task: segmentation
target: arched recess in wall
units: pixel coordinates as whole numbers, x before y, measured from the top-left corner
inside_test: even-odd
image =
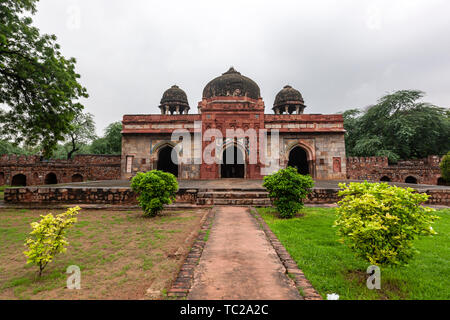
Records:
[[[45,185],[57,184],[58,182],[57,178],[55,173],[51,172],[49,173],[45,176],[45,182],[44,180]]]
[[[221,178],[245,178],[245,163],[244,152],[236,144],[232,144],[225,147],[222,152],[222,162],[220,168]]]
[[[172,151],[174,148],[170,145],[166,145],[162,147],[161,147],[158,152],[157,169],[166,172],[171,173],[177,177],[178,177],[178,165],[172,161]],[[176,162],[178,162],[178,158],[176,158]],[[176,157],[177,157],[176,153],[174,153]]]
[[[392,180],[389,178],[390,177],[384,176],[379,180],[382,182],[389,182]]]
[[[413,184],[417,184],[418,183],[417,178],[416,178],[412,176],[408,176],[405,180],[405,183]]]
[[[25,175],[21,174],[18,174],[13,176],[11,183],[12,186],[26,186],[27,184],[27,179]]]
[[[437,185],[445,186],[450,184],[446,182],[444,178],[440,177],[437,179]]]
[[[307,150],[299,146],[296,146],[290,150],[289,155],[289,160],[287,166],[293,167],[296,168],[299,173],[304,175],[311,174],[311,163],[308,158],[308,155]]]
[[[83,182],[83,176],[80,174],[76,174],[72,175],[72,179],[71,177],[72,182]]]
[[[0,185],[4,185],[5,183],[5,176],[4,172],[0,172]]]

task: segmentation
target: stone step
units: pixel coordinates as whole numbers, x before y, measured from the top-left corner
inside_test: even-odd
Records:
[[[268,193],[266,192],[219,192],[215,191],[213,192],[200,192],[197,194],[197,198],[208,198],[229,199],[249,199],[268,198]]]
[[[269,198],[251,199],[238,199],[216,198],[198,198],[197,200],[197,204],[200,205],[242,205],[263,206],[270,206],[271,202]]]

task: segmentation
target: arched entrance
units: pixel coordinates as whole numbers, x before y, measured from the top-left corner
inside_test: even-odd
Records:
[[[382,182],[389,182],[392,180],[389,178],[390,177],[384,176],[379,180]]]
[[[158,170],[170,173],[174,175],[176,177],[178,177],[178,165],[173,162],[172,159],[172,153],[173,147],[171,146],[165,146],[159,150],[158,156],[157,169]]]
[[[48,173],[45,177],[45,179],[44,184],[46,185],[57,184],[58,182],[56,175],[57,174],[50,172],[52,173]]]
[[[405,180],[405,183],[413,184],[417,184],[418,182],[416,178],[412,176],[408,176]]]
[[[221,178],[245,178],[245,171],[244,156],[242,152],[236,145],[232,145],[223,150],[222,158],[221,171]]]
[[[290,151],[289,156],[288,166],[296,168],[299,174],[306,175],[310,174],[310,170],[308,160],[307,151],[302,148],[298,146],[296,146]]]
[[[83,182],[83,176],[80,174],[74,174],[72,177],[72,182]]]
[[[439,177],[437,181],[437,185],[445,186],[449,184],[443,179],[445,178]]]
[[[5,184],[5,176],[3,172],[0,172],[0,186]]]
[[[18,175],[13,176],[11,184],[13,186],[26,186],[26,180],[27,180],[25,175],[21,174],[16,174]]]

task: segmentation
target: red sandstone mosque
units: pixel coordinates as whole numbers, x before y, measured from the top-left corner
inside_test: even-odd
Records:
[[[121,179],[130,179],[136,172],[158,169],[173,173],[180,179],[210,179],[231,178],[262,179],[262,170],[266,164],[261,162],[258,157],[256,163],[251,161],[249,146],[245,139],[225,139],[217,156],[224,160],[220,163],[208,163],[196,161],[176,164],[171,156],[172,150],[180,141],[172,141],[172,133],[176,130],[186,129],[194,140],[197,131],[204,135],[207,130],[214,129],[221,132],[224,138],[227,130],[259,131],[264,128],[270,135],[273,130],[279,131],[279,153],[276,157],[279,167],[294,166],[303,174],[309,174],[316,179],[346,179],[345,149],[343,119],[342,115],[304,114],[305,106],[301,92],[287,85],[276,95],[272,110],[274,114],[264,114],[265,105],[260,93],[260,89],[256,82],[238,72],[231,67],[227,72],[209,82],[204,88],[202,98],[198,105],[198,114],[189,114],[190,108],[186,93],[176,85],[164,92],[160,105],[161,114],[145,115],[123,115],[123,128],[121,170]],[[192,155],[201,155],[210,142],[202,141],[200,146],[192,146]],[[233,161],[225,158],[232,147]],[[257,152],[259,157],[262,147],[258,140]],[[196,123],[201,123],[201,128],[196,127]]]

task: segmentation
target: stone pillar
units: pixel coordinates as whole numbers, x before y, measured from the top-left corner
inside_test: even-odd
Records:
[[[287,114],[289,114],[289,106],[285,106],[286,115]]]
[[[176,109],[176,114],[182,114],[180,112],[180,108],[177,104]]]
[[[169,108],[170,107],[166,105],[165,108],[165,113],[166,115],[170,114]]]
[[[296,106],[296,114],[300,114],[300,107],[298,106]]]

